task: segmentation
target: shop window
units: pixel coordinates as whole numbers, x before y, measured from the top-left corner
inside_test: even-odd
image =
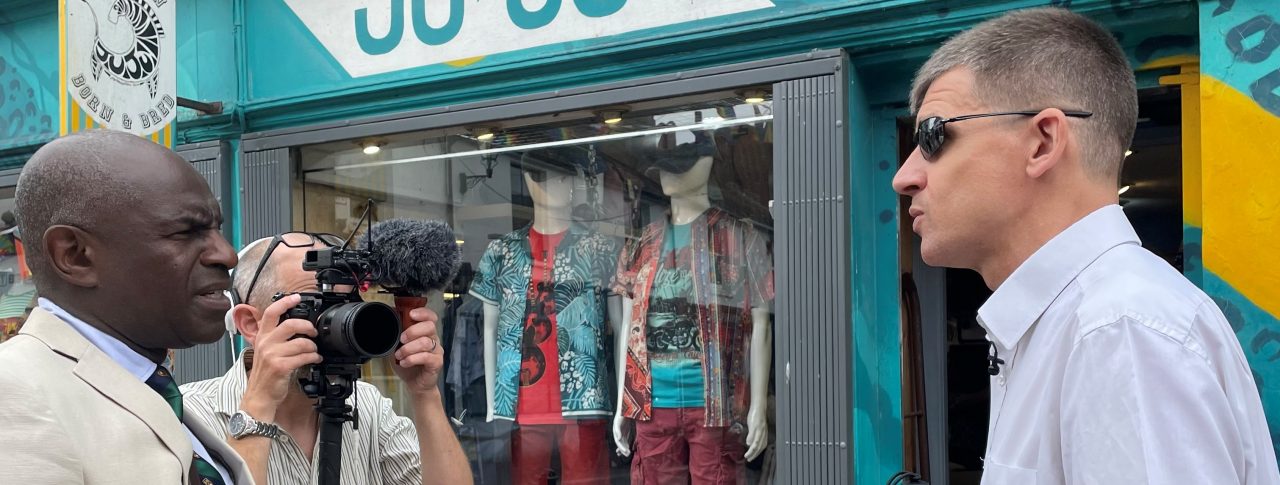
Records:
[[[16,335],[36,304],[36,290],[29,271],[22,258],[22,244],[18,238],[16,222],[14,215],[15,203],[15,187],[0,188],[0,343]]]
[[[437,130],[338,141],[299,147],[300,171],[293,188],[294,227],[315,232],[352,233],[371,200],[374,218],[440,219],[452,225],[463,254],[463,268],[451,286],[431,296],[429,306],[441,315],[441,336],[448,356],[442,385],[448,414],[453,417],[479,483],[606,483],[628,483],[632,460],[640,460],[642,472],[676,482],[689,474],[730,473],[756,484],[774,453],[766,442],[754,460],[743,460],[753,425],[773,436],[772,390],[752,396],[753,378],[771,390],[771,348],[750,342],[772,331],[772,110],[767,89],[744,89],[665,100]],[[392,399],[400,414],[411,416],[409,398],[385,360],[368,363],[363,377]],[[626,416],[625,433],[632,438],[630,459],[618,457],[613,420],[619,412]],[[747,422],[751,407],[760,406],[761,423]],[[373,289],[365,299],[391,301]]]

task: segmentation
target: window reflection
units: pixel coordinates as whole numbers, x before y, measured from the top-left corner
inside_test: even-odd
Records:
[[[21,242],[18,237],[14,213],[15,205],[14,195],[15,187],[0,189],[0,343],[16,335],[36,304],[36,290],[29,271],[22,257],[23,250]]]
[[[740,93],[726,92],[573,113],[300,147],[303,174],[294,184],[295,227],[299,229],[345,234],[352,231],[369,198],[377,202],[375,218],[441,219],[452,225],[463,250],[464,269],[450,288],[430,297],[430,306],[441,315],[441,336],[448,356],[443,386],[447,412],[452,416],[479,483],[669,483],[693,476],[696,483],[758,483],[772,457],[771,379],[772,221],[772,104],[745,101]],[[409,400],[387,362],[370,362],[364,374],[408,416]],[[751,427],[761,428],[761,453],[746,461]],[[615,433],[621,434],[628,457],[619,456]],[[366,299],[390,299],[370,291]]]

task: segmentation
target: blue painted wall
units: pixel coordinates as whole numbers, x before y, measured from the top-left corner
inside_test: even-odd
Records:
[[[58,99],[56,90],[58,49],[56,34],[58,29],[56,6],[45,2],[28,4],[23,8],[4,8],[0,4],[0,153],[9,148],[44,142],[56,136],[57,126]]]

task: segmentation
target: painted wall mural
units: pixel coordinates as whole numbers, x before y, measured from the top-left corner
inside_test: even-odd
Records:
[[[56,9],[49,9],[48,13],[25,14],[21,20],[13,19],[10,13],[0,12],[0,150],[46,141],[56,135],[58,102],[56,91],[57,84],[57,34]]]
[[[1184,211],[1185,239],[1188,266],[1197,265],[1203,287],[1226,314],[1238,336],[1252,368],[1269,418],[1273,440],[1280,447],[1280,249],[1280,127],[1280,4],[1272,0],[1225,0],[1200,3],[1201,59],[1199,80],[1201,121],[1201,203],[1197,206],[1189,199]],[[1189,259],[1199,252],[1200,262]]]

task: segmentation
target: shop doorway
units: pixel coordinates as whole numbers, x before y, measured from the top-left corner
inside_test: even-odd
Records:
[[[991,294],[976,271],[935,268],[924,265],[918,254],[918,238],[912,234],[904,200],[902,208],[902,265],[904,276],[904,307],[914,309],[904,313],[904,381],[903,402],[905,458],[907,468],[928,469],[931,484],[971,485],[980,482],[988,428],[990,385],[986,333],[976,321],[977,311]],[[1125,161],[1119,185],[1120,203],[1145,247],[1182,272],[1183,266],[1182,229],[1182,148],[1180,87],[1163,86],[1139,91],[1139,119],[1131,151]],[[905,160],[914,148],[910,143],[914,126],[912,118],[899,120],[900,160]]]

